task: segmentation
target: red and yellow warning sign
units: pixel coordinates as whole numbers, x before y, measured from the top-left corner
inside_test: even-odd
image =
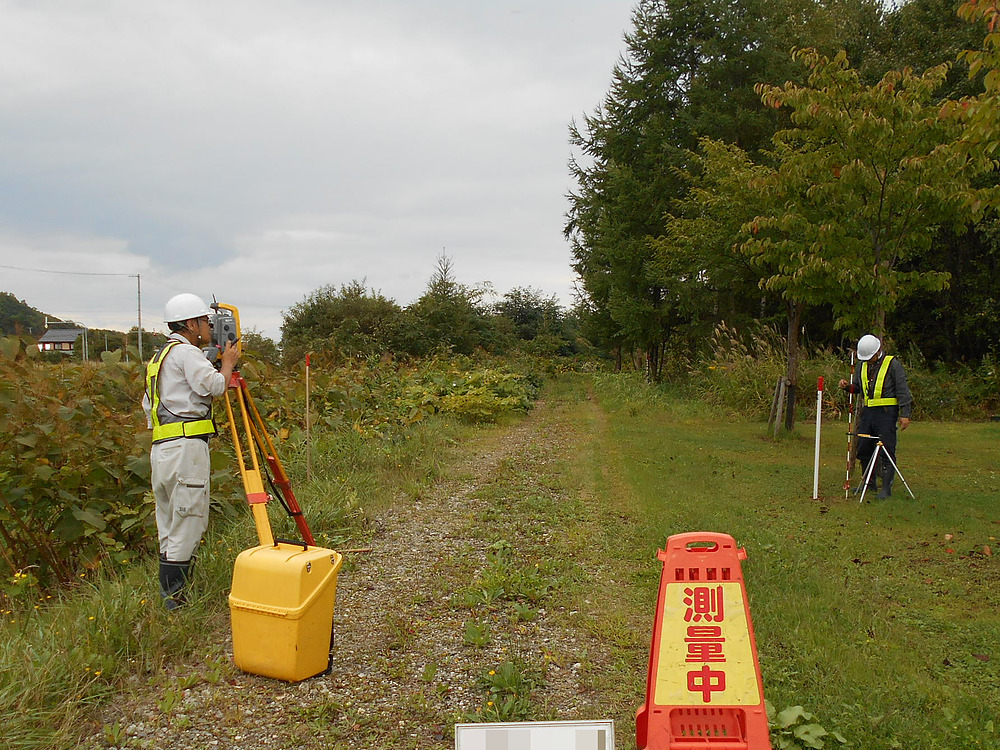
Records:
[[[729,535],[706,532],[673,535],[658,556],[663,565],[650,657],[646,701],[637,713],[636,727],[638,747],[652,750],[709,747],[721,750],[770,750],[764,697],[753,631],[740,563],[747,556]]]

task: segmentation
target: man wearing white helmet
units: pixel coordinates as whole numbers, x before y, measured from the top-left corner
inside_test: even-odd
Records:
[[[857,429],[860,434],[875,435],[879,437],[890,457],[895,461],[896,457],[897,428],[904,430],[909,426],[912,406],[912,397],[906,381],[905,371],[896,357],[884,353],[880,339],[869,334],[861,337],[857,347],[857,355],[862,364],[857,370],[851,383],[844,379],[839,382],[841,388],[851,393],[862,395],[863,407]],[[872,491],[876,490],[876,475],[881,475],[882,487],[878,492],[878,498],[889,498],[896,470],[889,461],[880,461],[881,465],[872,472],[867,490]],[[868,466],[876,449],[876,441],[869,439],[860,439],[857,455],[867,475]]]
[[[168,609],[173,609],[184,603],[184,589],[191,571],[192,560],[208,523],[210,483],[209,437],[216,432],[212,417],[212,399],[225,393],[238,357],[238,349],[228,341],[222,354],[220,370],[215,370],[200,348],[212,342],[211,310],[199,296],[185,293],[174,296],[166,303],[164,318],[171,332],[167,342],[152,358],[147,366],[145,394],[141,402],[154,436],[151,451],[152,487],[155,498],[160,560],[159,579],[161,594]]]

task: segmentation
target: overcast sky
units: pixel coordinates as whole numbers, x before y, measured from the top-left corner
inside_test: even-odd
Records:
[[[137,322],[137,273],[141,279],[143,327],[162,331],[162,304],[176,292],[189,291],[240,307],[243,326],[279,338],[282,312],[321,286],[366,279],[367,285],[406,306],[422,294],[442,251],[452,258],[456,278],[465,285],[491,282],[499,294],[526,285],[571,304],[573,275],[562,229],[570,189],[568,126],[602,102],[631,21],[633,0],[177,0],[156,3],[131,0],[0,0],[0,288],[45,312],[95,327],[126,329]]]

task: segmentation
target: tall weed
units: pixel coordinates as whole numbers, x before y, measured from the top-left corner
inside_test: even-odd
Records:
[[[153,538],[153,504],[149,489],[149,435],[139,403],[144,387],[144,368],[113,359],[100,363],[46,363],[28,340],[0,339],[0,564],[13,578],[0,587],[0,595],[14,597],[35,584],[45,586],[71,581],[81,570],[90,570],[106,562],[122,564],[150,549]],[[468,423],[494,422],[506,415],[530,409],[541,380],[497,362],[481,362],[466,358],[435,358],[404,367],[392,362],[351,362],[342,367],[314,368],[309,401],[317,455],[349,452],[370,471],[378,461],[381,474],[403,468],[417,477],[421,472],[401,447],[421,433],[412,427],[437,414]],[[305,380],[301,371],[285,372],[255,360],[240,364],[255,403],[282,449],[301,450],[305,443]],[[234,460],[224,408],[216,405],[221,437],[213,442],[213,507],[227,517],[235,518],[244,502],[242,486],[232,469]],[[377,487],[352,485],[357,493],[378,494]]]
[[[688,375],[688,383],[693,393],[708,403],[724,410],[746,415],[768,414],[775,385],[787,368],[783,340],[771,329],[760,329],[741,336],[738,331],[722,323],[713,332],[708,353],[704,358],[693,362]]]

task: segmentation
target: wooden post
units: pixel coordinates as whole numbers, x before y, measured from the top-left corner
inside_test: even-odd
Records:
[[[305,367],[305,415],[307,454],[307,481],[311,481],[311,424],[310,401],[310,354],[307,353]]]
[[[782,419],[785,403],[787,383],[787,379],[782,377],[779,383],[779,393],[776,417],[774,423],[774,437],[777,438],[782,424]]]
[[[779,378],[775,386],[768,422],[768,428],[771,428],[776,418],[781,384],[782,378]]]

